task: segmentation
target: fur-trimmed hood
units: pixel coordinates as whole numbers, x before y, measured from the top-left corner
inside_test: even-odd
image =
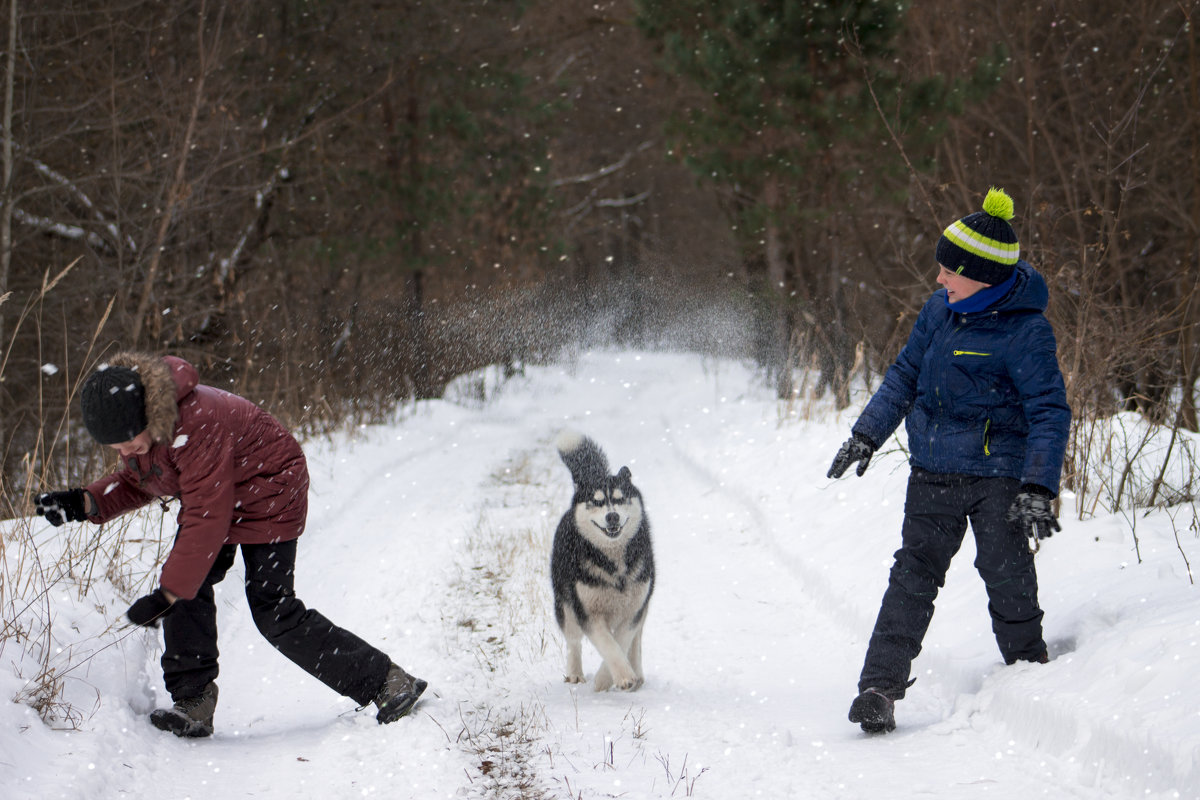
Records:
[[[182,599],[194,598],[225,544],[260,544],[293,540],[303,532],[307,513],[308,477],[304,456],[298,442],[280,422],[250,400],[200,382],[196,368],[182,358],[124,351],[107,359],[110,365],[136,370],[142,381],[146,406],[147,431],[154,443],[146,451],[123,455],[117,470],[85,487],[95,502],[96,513],[89,518],[99,524],[160,498],[179,498],[178,528],[172,549],[163,565],[159,585]]]
[[[130,368],[138,373],[143,385],[146,409],[147,427],[153,441],[157,443],[169,443],[174,437],[174,433],[179,416],[179,402],[198,385],[198,373],[191,364],[179,358],[171,356],[164,357],[143,352],[125,351],[114,355],[105,362],[109,365]]]

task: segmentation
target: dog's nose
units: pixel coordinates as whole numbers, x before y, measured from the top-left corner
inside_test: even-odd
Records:
[[[609,512],[606,516],[606,523],[608,527],[613,528],[619,526],[620,518],[617,512]]]

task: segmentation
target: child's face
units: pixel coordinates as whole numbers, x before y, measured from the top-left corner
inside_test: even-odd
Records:
[[[147,429],[131,440],[124,442],[108,445],[118,452],[122,458],[140,455],[147,453],[152,445],[152,441]]]
[[[949,302],[956,302],[966,299],[982,289],[991,285],[974,280],[958,274],[939,264],[939,271],[936,281],[947,290]]]

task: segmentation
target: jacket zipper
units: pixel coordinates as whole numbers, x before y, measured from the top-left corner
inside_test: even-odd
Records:
[[[983,436],[983,452],[985,456],[990,456],[990,416],[985,422]],[[970,356],[989,357],[993,354],[983,352],[955,349],[951,351],[953,356]]]

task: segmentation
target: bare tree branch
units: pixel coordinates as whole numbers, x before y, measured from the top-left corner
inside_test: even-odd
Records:
[[[626,167],[635,156],[653,146],[653,142],[648,140],[638,145],[634,150],[627,153],[617,161],[598,170],[590,173],[554,180],[551,185],[557,187],[565,185],[587,183],[610,175]]]
[[[135,344],[139,341],[150,300],[161,262],[163,247],[176,209],[186,196],[185,177],[188,160],[200,110],[203,104],[206,79],[216,59],[209,59],[205,48],[203,23],[206,12],[206,3],[202,2],[198,13],[199,21],[197,28],[199,72],[188,123],[183,138],[173,181],[167,190],[167,201],[164,206],[149,266],[132,324],[131,339]],[[220,39],[220,19],[219,15],[213,46],[214,52]],[[225,11],[222,5],[221,14]]]

